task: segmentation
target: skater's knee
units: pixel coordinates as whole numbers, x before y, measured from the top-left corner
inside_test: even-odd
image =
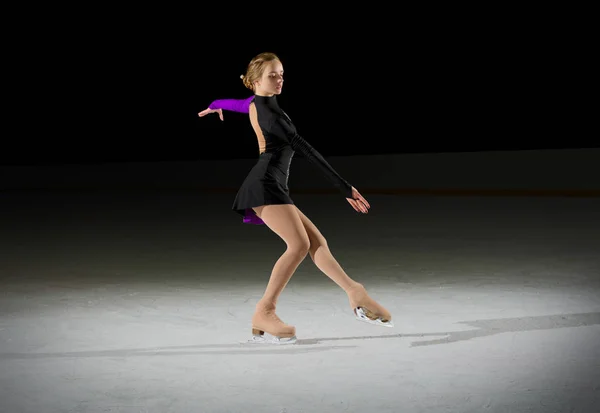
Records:
[[[310,246],[310,242],[308,237],[299,237],[287,243],[288,253],[293,254],[298,257],[302,259],[306,257],[309,252]]]
[[[322,236],[317,237],[311,238],[310,242],[309,253],[312,259],[314,260],[315,254],[320,250],[322,251],[327,249],[328,251],[328,247],[327,240]]]

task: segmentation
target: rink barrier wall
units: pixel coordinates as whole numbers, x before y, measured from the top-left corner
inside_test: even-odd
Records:
[[[472,152],[325,157],[334,168],[363,194],[470,196],[543,196],[600,197],[600,148],[581,149]],[[205,160],[178,162],[130,162],[126,163],[0,166],[0,191],[63,190],[192,190],[210,193],[234,193],[256,161],[252,158],[232,160]],[[291,165],[289,186],[293,193],[334,194],[338,191],[325,179],[319,170],[297,153]]]

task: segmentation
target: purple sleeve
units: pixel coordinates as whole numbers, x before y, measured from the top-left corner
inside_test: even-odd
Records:
[[[249,113],[249,107],[250,103],[254,97],[254,94],[246,99],[222,99],[213,101],[209,106],[209,109],[221,109],[226,110],[243,113]]]

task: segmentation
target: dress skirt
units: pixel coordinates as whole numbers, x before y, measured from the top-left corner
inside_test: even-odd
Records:
[[[238,191],[233,203],[232,209],[243,217],[243,223],[258,225],[265,224],[254,212],[252,208],[265,205],[288,204],[295,204],[290,196],[288,184],[289,170],[294,151],[290,147],[285,147],[280,150],[273,152],[264,152],[260,154],[256,164],[252,168],[249,172]]]

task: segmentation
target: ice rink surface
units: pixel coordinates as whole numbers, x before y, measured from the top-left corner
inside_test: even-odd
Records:
[[[265,226],[245,225],[230,209],[234,195],[187,192],[0,192],[0,413],[482,413],[595,413],[600,405],[600,198],[457,197],[365,195],[373,207],[368,215],[358,215],[340,195],[295,195],[296,203],[324,234],[334,255],[352,278],[364,284],[371,295],[393,313],[395,328],[380,327],[355,321],[345,294],[306,257],[280,298],[278,314],[285,322],[297,326],[298,343],[287,346],[241,344],[250,338],[250,321],[254,307],[285,244]]]

